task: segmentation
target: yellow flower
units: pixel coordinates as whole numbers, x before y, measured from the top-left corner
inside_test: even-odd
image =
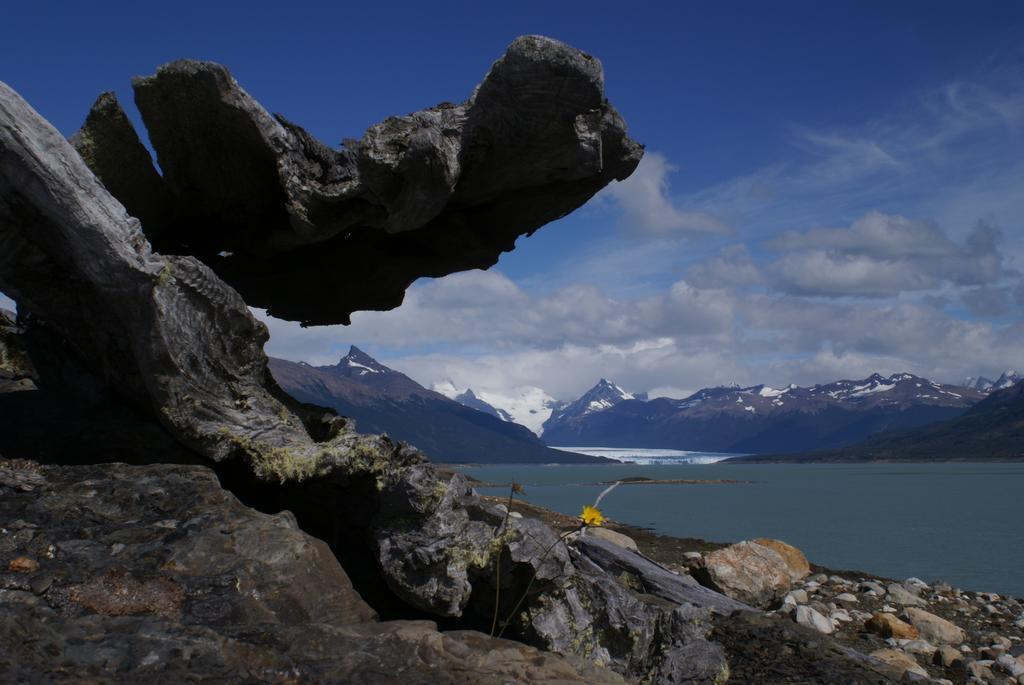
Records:
[[[604,523],[605,519],[600,510],[595,507],[588,505],[584,505],[580,518],[584,525],[591,526],[600,526]]]

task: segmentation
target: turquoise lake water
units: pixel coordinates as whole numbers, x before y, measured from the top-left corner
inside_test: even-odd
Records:
[[[914,576],[930,581],[941,579],[959,588],[1024,597],[1024,464],[948,464],[766,465],[506,465],[465,468],[465,472],[487,483],[521,482],[525,487],[527,501],[574,516],[607,486],[600,483],[637,475],[654,479],[726,479],[754,481],[740,484],[656,485],[620,485],[600,506],[606,516],[626,524],[648,527],[667,535],[731,542],[758,537],[780,538],[802,549],[811,561],[834,569],[861,570],[898,579]],[[479,488],[481,494],[507,494],[507,489]]]

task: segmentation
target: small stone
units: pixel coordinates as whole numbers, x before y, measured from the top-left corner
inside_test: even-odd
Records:
[[[813,608],[806,606],[798,606],[796,610],[795,620],[798,624],[815,629],[819,632],[826,634],[831,634],[835,629],[831,620]]]
[[[604,527],[588,527],[586,530],[586,535],[600,538],[624,548],[632,551],[637,552],[638,548],[636,543],[631,537]],[[569,541],[576,539],[582,533],[574,533],[565,538]]]
[[[896,613],[897,609],[890,605],[886,604],[882,606],[881,611],[887,613]]]
[[[30,583],[30,588],[35,595],[42,595],[49,589],[52,584],[54,579],[54,575],[50,573],[46,573],[32,579]]]
[[[783,600],[777,612],[788,615],[794,611],[798,605],[798,604],[793,597],[791,592],[783,598]]]
[[[922,637],[935,643],[954,644],[960,644],[964,642],[965,634],[961,628],[942,618],[918,608],[911,607],[906,609],[906,614],[909,621],[919,632]]]
[[[1005,648],[1001,645],[991,645],[981,649],[980,654],[984,659],[996,660],[1006,652]]]
[[[927,676],[927,671],[919,665],[917,661],[911,656],[899,651],[891,649],[882,649],[871,652],[870,656],[880,660],[887,664],[894,667],[900,671],[901,675],[909,671],[916,674]]]
[[[830,616],[833,622],[839,622],[848,623],[853,621],[853,618],[844,610],[840,609],[835,611],[831,612]]]
[[[887,597],[891,602],[905,606],[922,607],[928,605],[925,601],[914,594],[901,585],[894,583],[887,586]]]
[[[915,577],[910,577],[905,580],[904,584],[909,586],[913,586],[917,587],[921,589],[930,589],[929,585],[923,581]]]
[[[811,580],[818,583],[819,585],[827,582],[829,577],[825,574],[821,573],[816,575],[811,578]]]
[[[1024,675],[1024,665],[1019,664],[1018,660],[1005,653],[995,660],[995,669],[1016,678]]]
[[[885,595],[885,588],[879,583],[872,581],[863,581],[858,584],[858,589],[864,592],[873,592],[878,595]]]
[[[23,573],[33,573],[39,570],[40,566],[36,560],[26,556],[19,556],[9,562],[8,567],[8,571]]]
[[[959,650],[948,645],[940,645],[935,652],[933,656],[933,663],[941,666],[945,668],[962,668],[964,664],[964,655]]]
[[[919,636],[919,632],[911,625],[902,621],[891,613],[877,612],[864,624],[865,629],[884,638],[909,639],[915,639]]]
[[[809,600],[808,594],[805,590],[801,589],[797,589],[789,592],[788,595],[798,604],[806,604]]]
[[[817,591],[821,585],[815,581],[809,581],[803,584],[803,589],[808,593]]]
[[[857,597],[850,593],[842,593],[835,598],[836,602],[847,604],[856,604],[860,602]]]
[[[901,646],[905,652],[916,655],[920,655],[930,659],[935,654],[937,650],[936,646],[925,640],[917,639],[908,641]]]
[[[973,661],[966,664],[966,668],[967,672],[970,676],[979,680],[982,682],[987,682],[993,679],[993,674],[991,669],[977,661]]]

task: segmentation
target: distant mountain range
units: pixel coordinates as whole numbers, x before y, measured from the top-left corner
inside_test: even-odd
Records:
[[[983,376],[973,377],[968,377],[963,384],[966,387],[986,392],[990,392],[1011,387],[1024,379],[1024,376],[1019,375],[1016,371],[1011,369],[1002,373],[997,380],[993,381]]]
[[[332,408],[342,415],[356,419],[358,431],[382,433],[414,445],[435,461],[458,463],[592,463],[602,459],[551,449],[527,428],[457,402],[420,385],[408,377],[381,364],[355,346],[334,366],[315,366],[270,358],[270,370],[280,387],[298,400]]]
[[[543,438],[550,445],[663,448],[701,451],[750,453],[799,452],[847,446],[883,431],[908,429],[957,417],[986,396],[982,390],[940,384],[908,373],[886,377],[876,374],[862,380],[843,380],[807,388],[790,385],[779,390],[765,385],[706,388],[683,399],[659,398],[648,401],[638,400],[604,378],[578,400],[553,413],[544,425]]]
[[[860,443],[839,449],[798,454],[745,457],[734,461],[775,462],[957,461],[999,461],[1024,459],[1024,380],[1013,385],[994,391],[959,417],[903,432],[890,431],[878,434]]]
[[[969,377],[963,386],[941,384],[907,373],[840,381],[808,387],[724,386],[703,389],[682,399],[660,397],[649,401],[646,394],[631,394],[604,377],[574,402],[559,402],[538,387],[522,387],[506,394],[459,389],[451,382],[438,383],[431,391],[354,347],[336,365],[318,367],[271,358],[270,369],[283,389],[301,401],[328,406],[356,420],[360,431],[385,433],[413,444],[437,461],[495,463],[594,462],[594,458],[553,449],[548,446],[654,448],[767,455],[815,454],[824,459],[898,458],[894,450],[907,448],[905,453],[921,455],[899,436],[919,428],[944,426],[961,418],[969,422],[952,428],[963,438],[950,445],[965,445],[970,427],[980,425],[973,406],[982,412],[1023,378],[1011,369],[994,381],[983,377]],[[1013,433],[984,442],[994,448],[980,456],[1012,454]],[[863,442],[869,456],[854,456]],[[1002,435],[993,426],[985,431]]]

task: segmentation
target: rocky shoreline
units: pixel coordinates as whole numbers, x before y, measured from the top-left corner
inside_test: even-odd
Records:
[[[795,548],[761,540],[781,548],[797,571],[785,579],[787,564],[763,565],[758,573],[727,574],[740,566],[752,567],[742,549],[751,543],[729,544],[660,535],[647,529],[609,521],[601,534],[617,543],[636,550],[673,572],[706,578],[709,564],[718,568],[719,591],[765,609],[763,617],[778,617],[828,636],[838,644],[875,656],[901,670],[899,678],[912,682],[986,683],[1024,685],[1024,600],[992,593],[958,589],[941,582],[927,583],[915,577],[899,581],[859,571],[835,570],[809,563]],[[786,632],[774,622],[751,620],[746,643],[739,644],[735,624],[712,634],[727,646],[731,671],[730,682],[765,682],[766,674],[777,674],[782,682],[809,682],[792,673],[793,680],[785,680],[786,658],[769,649],[757,648],[754,643],[771,644],[781,637],[768,638],[772,632]],[[568,530],[577,524],[574,518],[516,499],[513,508],[525,515],[539,518],[556,530]]]

